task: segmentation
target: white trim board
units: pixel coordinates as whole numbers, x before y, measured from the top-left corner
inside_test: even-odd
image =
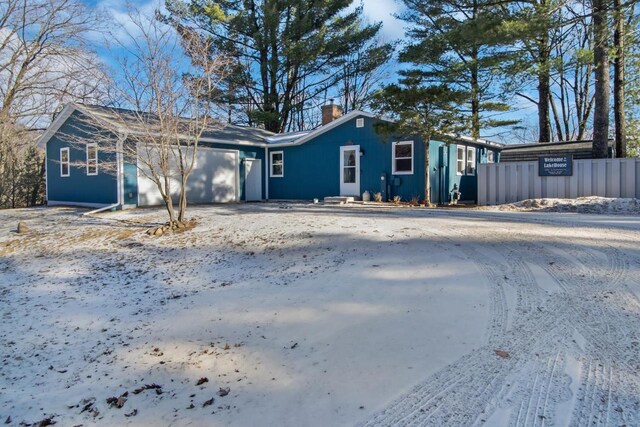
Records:
[[[70,151],[70,147],[61,147],[59,150],[59,176],[62,177],[70,177],[71,165]],[[66,153],[67,160],[63,162],[62,158],[62,154],[63,152],[67,152]],[[67,172],[65,175],[63,172],[63,166],[65,166],[66,164]]]
[[[85,144],[86,170],[86,176],[97,176],[99,173],[99,165],[98,167],[99,159],[99,149],[97,143],[93,142],[94,143],[89,143]],[[89,150],[91,147],[95,147],[95,172],[92,173],[88,170],[90,169],[90,165]]]
[[[392,154],[391,152],[392,168],[392,175],[414,175],[415,151],[415,144],[413,140],[404,140],[402,141],[395,141],[391,144]],[[411,145],[411,158],[410,156],[411,164],[411,171],[396,171],[396,160],[401,159],[408,159],[405,157],[400,158],[396,157],[395,147],[399,145]]]
[[[76,109],[75,105],[69,102],[63,109],[55,118],[44,133],[40,137],[36,143],[36,147],[46,148],[46,144],[61,127]]]
[[[280,178],[284,177],[284,151],[282,150],[279,150],[275,151],[270,151],[269,154],[269,178]],[[277,175],[273,173],[273,155],[276,154],[280,154],[281,156],[281,173]]]

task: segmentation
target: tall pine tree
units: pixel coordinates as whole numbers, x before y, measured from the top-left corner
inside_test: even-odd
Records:
[[[425,82],[437,85],[446,85],[458,92],[467,93],[464,112],[469,115],[471,136],[479,139],[481,129],[504,126],[517,123],[513,120],[495,120],[496,114],[508,111],[509,106],[500,99],[501,92],[499,82],[502,65],[509,56],[508,50],[500,48],[503,28],[501,16],[494,0],[434,0],[427,2],[420,0],[403,0],[407,10],[400,17],[410,24],[407,34],[408,44],[401,53],[400,60],[406,63],[416,72],[421,73]]]
[[[216,49],[235,61],[235,70],[228,76],[228,103],[244,113],[246,123],[275,132],[298,130],[293,115],[318,105],[327,92],[336,88],[349,55],[377,36],[382,23],[366,24],[362,22],[362,7],[350,8],[354,0],[193,0],[189,1],[167,0],[168,20],[179,30],[184,26],[195,28],[203,35],[214,40]]]

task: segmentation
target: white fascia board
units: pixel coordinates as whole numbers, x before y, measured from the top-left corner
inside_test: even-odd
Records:
[[[469,136],[455,135],[447,135],[457,141],[463,142],[474,143],[480,145],[486,146],[487,147],[500,148],[500,149],[504,147],[504,144],[499,143],[491,141],[480,139],[475,139]]]
[[[271,145],[264,143],[259,143],[250,141],[242,140],[224,140],[212,138],[201,137],[200,140],[202,142],[206,142],[223,144],[234,145],[243,145],[247,146],[266,147]],[[186,135],[184,139],[188,138]]]
[[[44,133],[40,137],[36,142],[36,146],[46,149],[46,145],[53,136],[62,126],[74,111],[78,110],[77,109],[76,105],[72,103],[67,103],[63,109],[55,118]]]

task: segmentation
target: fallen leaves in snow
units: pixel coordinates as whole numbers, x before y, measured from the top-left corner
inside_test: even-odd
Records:
[[[494,350],[495,354],[500,357],[503,358],[509,358],[510,356],[511,355],[507,352],[502,350]]]

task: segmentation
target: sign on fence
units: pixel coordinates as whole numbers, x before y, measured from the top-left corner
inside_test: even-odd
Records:
[[[572,198],[594,196],[618,198],[640,198],[640,159],[632,158],[600,159],[581,159],[575,160],[568,158],[569,162],[550,161],[545,163],[571,163],[572,174],[568,176],[558,175],[542,176],[541,172],[542,166],[540,161],[532,161],[486,164],[479,164],[477,173],[478,187],[478,205],[489,205],[510,203],[533,198]],[[565,156],[544,156],[553,159]]]
[[[566,155],[562,156],[539,156],[539,176],[572,176],[573,172],[573,155]]]

